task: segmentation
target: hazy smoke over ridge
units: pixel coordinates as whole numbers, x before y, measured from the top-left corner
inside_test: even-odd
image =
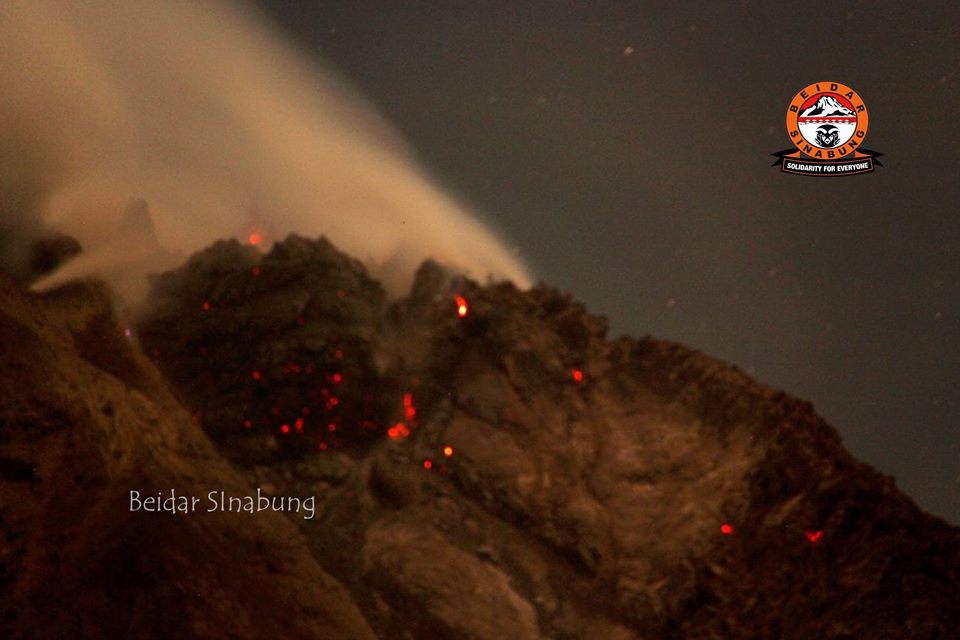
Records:
[[[459,267],[476,277],[495,276],[528,285],[525,267],[477,220],[430,182],[404,152],[392,131],[346,87],[293,53],[247,9],[220,1],[172,0],[106,0],[90,2],[6,0],[0,6],[0,261],[11,261],[43,223],[80,238],[88,252],[41,284],[52,285],[78,275],[131,276],[163,266],[165,253],[138,233],[129,238],[118,231],[123,210],[133,195],[148,201],[160,246],[182,254],[201,248],[215,239],[259,232],[267,242],[293,232],[311,236],[326,235],[342,248],[404,281],[419,261],[428,256]]]

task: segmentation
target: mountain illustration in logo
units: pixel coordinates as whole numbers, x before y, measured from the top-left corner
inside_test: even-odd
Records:
[[[806,117],[847,116],[855,116],[854,111],[844,106],[834,97],[830,95],[822,95],[815,104],[803,111],[799,117]]]
[[[786,126],[793,148],[772,154],[779,159],[777,163],[783,172],[817,176],[838,176],[873,172],[875,164],[881,166],[874,159],[882,154],[862,148],[869,121],[866,107],[857,92],[848,86],[837,82],[818,82],[809,85],[797,92],[787,107]]]

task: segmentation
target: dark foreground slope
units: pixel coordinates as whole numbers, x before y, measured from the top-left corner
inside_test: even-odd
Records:
[[[508,285],[480,286],[425,264],[409,297],[390,304],[361,266],[326,243],[293,237],[264,255],[235,243],[220,243],[155,281],[155,306],[138,327],[142,343],[218,447],[250,482],[292,495],[315,494],[322,505],[317,520],[297,520],[315,559],[349,588],[379,636],[390,638],[949,638],[960,628],[960,531],[920,511],[891,480],[847,455],[836,433],[803,402],[754,382],[736,369],[678,345],[646,338],[607,340],[604,322],[567,297],[543,286],[523,293]],[[193,554],[185,539],[172,546]]]
[[[75,286],[46,297],[28,295],[8,277],[0,273],[0,638],[374,638],[347,591],[319,567],[304,543],[304,536],[281,514],[268,513],[255,517],[219,513],[182,515],[130,513],[129,490],[204,494],[215,489],[239,495],[250,493],[249,482],[230,466],[168,392],[160,374],[121,332],[105,289],[96,285]]]
[[[649,339],[605,339],[605,323],[566,296],[542,286],[523,293],[507,285],[480,286],[424,264],[409,296],[392,303],[359,264],[324,242],[291,237],[266,255],[234,243],[219,243],[154,283],[154,307],[127,337],[103,288],[87,284],[36,297],[0,275],[0,638],[261,638],[743,638],[951,638],[960,626],[960,532],[919,511],[887,478],[853,459],[808,404],[756,383],[735,369],[678,345]],[[129,513],[129,491],[248,495],[258,486],[275,495],[318,496],[316,519],[270,513]]]

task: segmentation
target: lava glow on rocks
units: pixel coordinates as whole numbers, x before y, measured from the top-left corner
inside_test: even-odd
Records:
[[[805,535],[811,544],[815,544],[819,542],[823,536],[823,530],[818,530],[816,531],[806,531]]]
[[[734,527],[727,523],[723,523],[720,528],[721,533],[724,535],[732,535],[734,532]]]
[[[583,382],[584,378],[584,374],[582,370],[578,369],[574,369],[571,373],[573,380],[578,384]]]
[[[454,450],[452,446],[448,445],[447,445],[443,447],[442,451],[444,456],[447,457],[452,457],[454,453]]]
[[[467,316],[469,310],[469,306],[467,300],[463,297],[459,295],[455,295],[455,299],[457,307],[457,311],[458,317],[463,318]]]
[[[262,235],[257,232],[253,232],[249,234],[248,239],[249,244],[254,245],[259,245],[262,241]]]
[[[387,434],[390,439],[396,440],[408,437],[410,432],[407,426],[402,421],[387,429]]]
[[[412,394],[406,392],[403,396],[404,415],[406,420],[413,420],[416,415],[416,409],[413,402]]]
[[[387,430],[387,436],[391,439],[396,440],[408,437],[410,434],[410,428],[406,423],[415,421],[416,413],[416,409],[413,402],[413,397],[411,393],[405,392],[402,399],[403,407],[404,421],[398,422]]]

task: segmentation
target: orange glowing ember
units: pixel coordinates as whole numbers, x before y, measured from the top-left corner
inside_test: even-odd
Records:
[[[579,383],[583,382],[584,378],[584,374],[582,370],[578,369],[574,369],[572,372],[572,377],[575,382]]]
[[[254,245],[259,245],[262,241],[262,235],[257,232],[251,232],[248,238],[249,244]]]
[[[449,445],[445,445],[442,450],[445,457],[452,457],[454,453],[453,447]]]
[[[463,296],[457,295],[455,299],[457,306],[457,313],[460,318],[466,317],[469,310],[469,306],[467,301]]]
[[[733,526],[727,523],[723,523],[720,528],[721,533],[725,535],[731,535],[735,532]]]

